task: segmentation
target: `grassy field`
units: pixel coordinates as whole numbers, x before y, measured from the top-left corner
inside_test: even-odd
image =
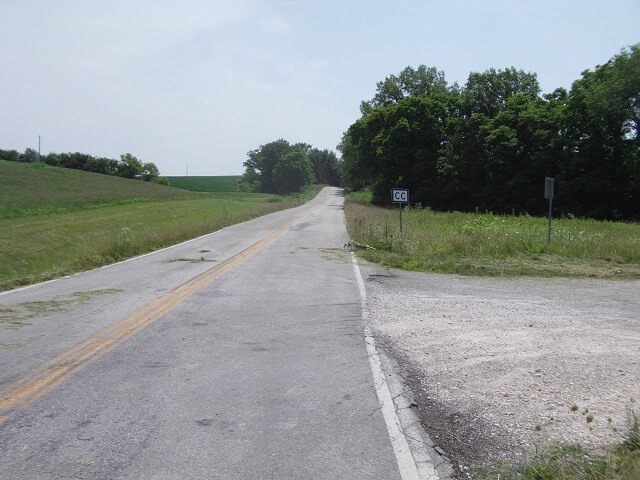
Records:
[[[558,219],[553,221],[551,245],[547,245],[547,219],[527,216],[503,216],[454,212],[440,213],[425,209],[403,209],[403,237],[399,235],[399,210],[378,208],[368,203],[370,196],[364,192],[348,195],[345,208],[349,232],[359,252],[365,259],[387,266],[410,270],[488,276],[564,276],[631,279],[640,278],[640,223],[607,222],[584,219]]]
[[[198,192],[235,192],[238,190],[237,183],[240,177],[241,176],[176,176],[172,177],[168,177],[171,186],[187,190]]]
[[[202,235],[235,223],[300,204],[314,196],[320,187],[311,187],[302,195],[284,197],[262,194],[226,193],[194,193],[139,181],[52,167],[41,168],[23,164],[8,165],[0,161],[0,188],[2,204],[0,219],[0,290],[40,281],[96,267]]]
[[[63,213],[90,206],[118,202],[130,202],[181,197],[195,197],[193,192],[163,186],[147,182],[104,175],[100,175],[78,170],[53,167],[45,164],[32,164],[0,161],[0,219],[52,213]]]

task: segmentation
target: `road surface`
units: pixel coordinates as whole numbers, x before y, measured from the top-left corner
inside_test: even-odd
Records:
[[[165,250],[75,276],[0,294],[0,479],[90,478],[95,479],[389,479],[428,478],[414,475],[420,466],[404,466],[379,399],[363,330],[363,307],[356,272],[346,248],[342,190],[326,188],[309,204],[234,226]]]

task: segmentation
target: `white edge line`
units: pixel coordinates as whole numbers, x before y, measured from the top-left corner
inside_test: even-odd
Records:
[[[365,341],[377,395],[396,459],[402,480],[420,480],[418,468],[412,454],[406,437],[402,430],[401,424],[396,412],[393,400],[383,371],[373,335],[369,326],[370,317],[366,299],[366,291],[363,279],[354,253],[352,252],[352,262],[359,289],[361,299]]]

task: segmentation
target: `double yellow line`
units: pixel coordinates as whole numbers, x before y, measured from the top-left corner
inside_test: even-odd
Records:
[[[0,391],[0,423],[4,421],[10,412],[23,408],[55,388],[79,370],[101,356],[107,353],[169,312],[211,281],[258,251],[268,243],[286,231],[292,226],[316,211],[323,206],[319,206],[296,218],[278,230],[223,262],[195,277],[130,315],[104,329],[56,357],[35,368],[22,378]]]

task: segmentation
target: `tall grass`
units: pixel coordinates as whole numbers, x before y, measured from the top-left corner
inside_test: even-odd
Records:
[[[458,212],[442,213],[420,208],[404,208],[403,213],[403,236],[399,234],[399,210],[378,208],[368,203],[366,194],[358,196],[348,196],[345,207],[349,232],[360,252],[368,260],[403,269],[472,275],[489,275],[581,276],[605,278],[640,278],[640,223],[607,222],[584,219],[559,219],[553,221],[551,243],[547,245],[547,220],[543,218]]]

